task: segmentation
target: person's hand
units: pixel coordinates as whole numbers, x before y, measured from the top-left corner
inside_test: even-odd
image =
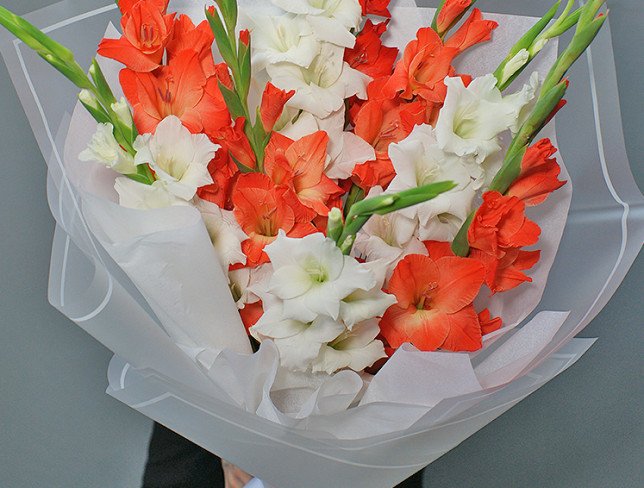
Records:
[[[224,474],[225,484],[225,488],[243,488],[246,484],[250,482],[253,477],[236,466],[222,459],[221,461]]]

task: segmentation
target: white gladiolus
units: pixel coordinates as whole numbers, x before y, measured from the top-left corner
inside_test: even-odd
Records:
[[[471,158],[477,163],[482,163],[487,157],[501,149],[498,136],[508,129],[516,131],[520,122],[522,110],[534,97],[537,87],[534,78],[518,92],[504,97],[496,86],[497,80],[492,74],[474,79],[467,88],[460,77],[448,77],[444,80],[447,87],[447,95],[436,124],[436,136],[441,149],[459,156]]]
[[[148,134],[139,136],[133,145],[137,151],[135,158],[136,164],[142,164],[149,163],[156,174],[157,180],[166,187],[169,192],[184,200],[189,201],[195,196],[197,188],[212,183],[212,179],[207,168],[208,164],[212,159],[218,146],[214,144],[203,134],[191,134],[189,130],[183,126],[180,120],[174,116],[169,116],[162,120],[153,135]]]
[[[281,319],[278,308],[274,307],[264,313],[264,314],[254,326],[250,328],[251,335],[261,342],[266,339],[272,339],[280,354],[280,363],[282,367],[296,371],[306,371],[311,369],[312,364],[317,358],[323,345],[332,341],[345,331],[344,325],[326,316],[319,316],[311,322],[304,322],[292,319]]]
[[[258,70],[264,69],[268,64],[286,62],[307,68],[311,63],[320,50],[320,44],[313,34],[313,29],[304,18],[285,15],[279,16],[258,15],[252,18],[253,48],[253,65]]]
[[[132,113],[129,105],[124,97],[121,97],[119,101],[111,104],[112,110],[116,113],[120,120],[125,126],[130,127],[133,125]]]
[[[115,181],[114,187],[119,196],[119,204],[125,207],[143,210],[162,208],[178,205],[183,206],[191,205],[188,201],[184,200],[169,192],[164,184],[160,181],[156,181],[151,185],[147,185],[137,182],[126,177],[118,177]]]
[[[355,37],[350,31],[359,27],[362,17],[362,10],[358,0],[273,0],[274,4],[288,12],[304,16],[312,26],[318,39],[344,47],[353,47],[355,43]]]
[[[340,317],[348,329],[352,330],[356,324],[375,317],[381,317],[388,308],[396,302],[395,296],[383,292],[382,289],[385,281],[387,270],[386,262],[380,261],[372,261],[365,264],[373,273],[376,278],[376,285],[371,289],[367,291],[359,289],[355,291],[341,301],[340,306]]]
[[[289,106],[309,112],[318,118],[324,118],[343,107],[345,99],[355,95],[361,98],[366,97],[366,86],[371,78],[352,68],[343,60],[344,48],[323,42],[320,52],[307,69],[290,63],[280,63],[268,65],[266,69],[272,83],[283,90],[296,90],[295,94],[288,102]]]
[[[265,248],[273,266],[274,272],[269,284],[268,292],[281,301],[283,318],[296,320],[307,323],[322,315],[337,320],[340,314],[340,301],[359,289],[369,291],[376,287],[376,278],[370,269],[349,256],[344,256],[335,243],[319,232],[302,238],[289,238],[281,230],[278,238]]]
[[[318,357],[313,364],[313,372],[322,371],[331,374],[340,369],[348,368],[358,372],[372,365],[379,359],[386,357],[383,344],[380,340],[375,339],[380,331],[377,320],[370,320],[356,325],[351,331],[347,331],[331,343],[322,346]]]
[[[248,237],[241,228],[234,217],[232,211],[223,210],[213,203],[203,200],[198,200],[196,207],[201,213],[203,220],[220,262],[226,272],[231,264],[246,264],[246,255],[242,252],[241,243]]]
[[[415,127],[411,134],[404,140],[390,146],[389,152],[396,174],[387,191],[396,192],[441,181],[454,181],[457,187],[427,202],[400,211],[403,215],[419,221],[418,236],[423,240],[452,240],[469,213],[475,194],[474,186],[472,182],[472,169],[480,170],[480,166],[472,164],[463,164],[460,158],[445,152],[438,145],[434,129],[426,124]]]
[[[80,161],[96,161],[122,174],[135,174],[137,171],[134,157],[121,147],[114,137],[113,132],[114,128],[112,124],[108,124],[99,123],[95,132],[86,149],[79,154]]]
[[[233,270],[228,272],[229,282],[229,287],[239,309],[243,309],[246,304],[256,303],[261,299],[257,290],[264,290],[272,273],[272,267],[270,263],[253,268],[246,267]]]

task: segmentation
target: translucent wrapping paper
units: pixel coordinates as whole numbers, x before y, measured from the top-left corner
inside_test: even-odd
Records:
[[[404,346],[366,388],[358,375],[345,371],[313,387],[303,388],[304,399],[288,410],[279,402],[279,389],[273,383],[277,353],[269,342],[252,357],[237,313],[197,211],[187,207],[142,212],[118,207],[111,184],[114,176],[106,169],[79,162],[77,156],[93,131],[93,121],[75,105],[76,89],[60,78],[52,83],[53,71],[23,45],[5,36],[1,49],[49,168],[48,197],[57,225],[53,246],[49,293],[51,303],[116,354],[108,369],[109,394],[279,488],[322,487],[333,483],[353,487],[390,487],[436,459],[575,362],[590,346],[593,340],[572,338],[594,317],[616,289],[640,247],[644,236],[642,198],[632,179],[624,150],[609,32],[605,29],[572,73],[568,107],[558,117],[555,142],[554,125],[547,134],[560,149],[559,162],[565,161],[564,177],[572,182],[531,215],[542,227],[542,260],[532,273],[535,283],[491,299],[490,308],[504,318],[505,328],[487,339],[485,349],[477,354],[420,353]],[[32,15],[30,20],[76,52],[86,66],[109,22],[117,23],[118,13],[113,3],[93,1],[61,3]],[[493,70],[517,38],[535,19],[515,16],[489,16],[501,22],[492,42],[463,56],[458,66],[476,76]],[[403,46],[421,25],[427,25],[434,11],[395,0],[389,44]],[[171,7],[201,19],[199,2],[171,2]],[[534,67],[543,72],[556,56],[556,45],[550,44]],[[104,68],[113,75],[118,67],[106,63]],[[268,2],[240,2],[255,7]]]

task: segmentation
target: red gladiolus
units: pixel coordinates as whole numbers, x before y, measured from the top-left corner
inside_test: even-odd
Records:
[[[317,231],[310,221],[315,217],[315,213],[300,203],[297,197],[288,187],[275,185],[267,175],[256,173],[248,173],[240,175],[235,186],[232,198],[235,218],[249,238],[242,243],[242,250],[248,258],[247,265],[252,267],[270,261],[263,248],[277,238],[278,230],[283,230],[289,237],[303,237]]]
[[[473,351],[481,348],[481,330],[478,317],[472,303],[479,291],[484,279],[484,267],[477,261],[469,258],[451,257],[443,257],[436,260],[423,255],[409,255],[398,264],[388,285],[388,292],[396,296],[397,302],[386,311],[380,323],[382,334],[393,348],[399,347],[405,342],[410,342],[420,350],[429,351],[440,349],[452,351]]]
[[[219,90],[216,76],[207,78],[201,64],[200,53],[187,49],[174,57],[167,66],[163,66],[151,73],[140,73],[127,69],[121,70],[120,81],[126,97],[134,109],[134,121],[140,133],[152,133],[158,124],[167,116],[176,115],[192,133],[204,132],[211,134],[230,124],[230,117],[224,100]]]
[[[196,51],[200,60],[204,74],[209,78],[215,74],[217,67],[215,66],[212,54],[212,45],[214,41],[214,36],[207,21],[203,21],[199,25],[195,26],[191,19],[186,15],[182,15],[175,20],[173,32],[166,48],[169,62],[186,50]]]
[[[563,186],[566,182],[558,179],[561,170],[555,158],[551,158],[557,151],[549,139],[545,138],[536,143],[528,149],[522,161],[521,173],[508,190],[507,195],[516,197],[522,200],[527,206],[534,206],[543,202],[554,191]]]
[[[500,317],[496,317],[492,318],[490,311],[486,308],[479,313],[478,317],[481,329],[483,335],[486,335],[497,330],[501,328],[502,324],[502,320]]]
[[[248,29],[244,29],[239,32],[239,38],[240,42],[246,46],[249,46],[250,42],[250,33]]]
[[[362,8],[362,15],[374,15],[389,18],[391,17],[388,7],[391,1],[392,0],[358,0]]]
[[[152,7],[156,7],[160,13],[165,14],[168,8],[169,0],[119,0],[117,3],[118,7],[123,15],[128,13],[139,3],[145,3]]]
[[[446,88],[443,82],[444,78],[450,73],[452,59],[458,54],[458,49],[451,47],[445,47],[439,35],[432,29],[428,27],[418,30],[416,39],[411,41],[405,49],[402,59],[398,61],[393,74],[385,86],[384,91],[389,98],[399,93],[402,98],[410,99],[417,95],[429,102],[438,103],[443,103],[446,93]]]
[[[226,126],[215,134],[213,139],[223,147],[228,150],[230,154],[236,163],[240,163],[248,168],[254,169],[257,165],[256,160],[256,156],[245,133],[245,119],[241,117],[235,120],[234,126]]]
[[[245,327],[247,331],[254,325],[255,325],[264,313],[262,300],[254,303],[245,304],[244,308],[239,310],[240,316]]]
[[[345,54],[344,59],[350,66],[373,78],[390,75],[392,73],[393,65],[398,54],[398,49],[393,47],[387,47],[383,45],[380,38],[386,30],[387,23],[383,22],[378,24],[373,24],[368,18],[362,30],[356,38],[356,42],[353,48],[345,50]]]
[[[492,31],[498,27],[498,22],[483,19],[481,11],[475,8],[468,18],[456,32],[445,41],[445,47],[456,49],[458,54],[479,43],[490,40]]]
[[[224,209],[232,210],[232,189],[239,173],[238,168],[230,158],[228,150],[222,147],[216,151],[215,158],[208,164],[208,170],[213,180],[212,184],[204,186],[198,189],[197,194],[201,199],[209,201]]]
[[[439,35],[445,33],[465,10],[472,4],[472,0],[446,0],[441,9],[437,18],[437,28]]]
[[[506,291],[517,286],[523,282],[532,280],[521,271],[531,268],[538,260],[540,256],[539,251],[524,251],[519,248],[535,244],[538,240],[540,227],[525,216],[525,204],[518,198],[514,196],[504,196],[497,192],[486,192],[483,196],[483,203],[476,213],[468,232],[468,239],[471,249],[470,257],[480,261],[486,268],[485,279],[486,283],[493,292]]]
[[[506,248],[529,246],[536,243],[540,234],[540,227],[525,216],[525,205],[519,198],[511,196],[504,196],[497,192],[489,191],[483,194],[483,203],[477,211],[468,231],[468,240],[471,248],[478,249],[488,254],[498,256],[499,250]]]
[[[266,132],[270,132],[282,114],[285,105],[291,97],[295,94],[295,90],[286,91],[275,87],[272,83],[268,82],[264,90],[261,101],[260,114],[262,125]]]
[[[266,173],[276,185],[283,185],[292,189],[302,203],[307,207],[313,210],[319,215],[326,216],[330,209],[327,204],[330,198],[343,194],[343,190],[323,173],[327,157],[328,134],[323,131],[318,131],[295,141],[278,133],[274,133],[266,149],[265,156],[265,167]]]
[[[420,100],[409,103],[396,99],[382,99],[378,100],[370,100],[361,107],[355,118],[355,133],[375,148],[376,160],[356,165],[353,172],[353,181],[366,191],[375,186],[381,186],[385,189],[395,175],[392,163],[388,156],[388,148],[391,143],[399,142],[409,135],[415,126],[425,122],[426,113],[425,104]]]
[[[174,14],[165,15],[154,2],[140,1],[127,10],[121,20],[123,35],[120,39],[104,39],[99,43],[98,54],[105,57],[110,58],[122,63],[133,71],[142,72],[149,72],[159,67],[163,58],[164,51],[172,33],[174,18]]]

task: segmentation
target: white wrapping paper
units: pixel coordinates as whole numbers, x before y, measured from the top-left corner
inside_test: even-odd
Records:
[[[205,231],[194,209],[165,209],[148,213],[117,207],[111,186],[114,176],[102,168],[79,162],[76,157],[93,131],[93,123],[78,109],[55,131],[65,110],[71,112],[73,106],[50,100],[39,63],[23,47],[8,41],[1,48],[49,165],[49,199],[58,224],[52,254],[50,302],[117,354],[110,365],[108,393],[279,488],[328,486],[331,477],[335,485],[358,487],[389,487],[431,462],[576,361],[593,341],[571,338],[594,316],[616,287],[642,242],[641,194],[630,192],[631,203],[617,194],[603,151],[598,153],[599,172],[605,176],[592,187],[575,183],[583,202],[573,213],[572,224],[584,213],[583,194],[598,198],[605,184],[621,214],[621,237],[608,243],[617,252],[598,288],[582,290],[584,299],[566,301],[552,313],[540,305],[537,314],[519,328],[553,284],[546,285],[562,235],[571,199],[569,184],[530,215],[542,226],[542,260],[531,272],[535,283],[490,299],[491,312],[503,315],[506,325],[480,354],[420,353],[405,345],[366,386],[356,373],[345,372],[310,383],[291,395],[275,388],[277,352],[269,341],[254,355],[249,355],[248,343]],[[462,69],[475,75],[492,71],[509,47],[535,19],[489,15],[501,24],[491,44],[462,57]],[[394,7],[389,41],[401,46],[412,38],[418,26],[428,24],[433,11],[399,4]],[[114,19],[112,6],[85,14],[63,25],[77,37],[97,35],[86,24]],[[543,72],[555,57],[556,47],[553,42],[533,66]],[[195,2],[173,2],[174,6],[188,6],[198,19]],[[50,14],[39,19],[52,25]],[[579,229],[569,222],[568,233]],[[621,168],[618,151],[614,167]],[[573,258],[569,251],[559,262]],[[629,179],[623,169],[618,178]],[[595,98],[595,117],[600,105]]]

